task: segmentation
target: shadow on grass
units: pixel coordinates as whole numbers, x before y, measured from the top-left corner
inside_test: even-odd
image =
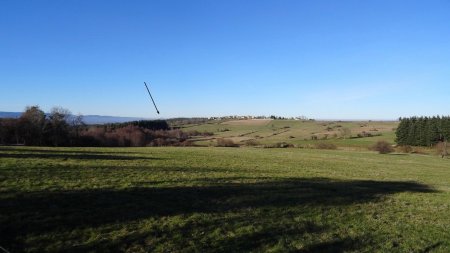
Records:
[[[93,153],[92,152],[83,154],[61,154],[57,152],[52,153],[0,153],[0,158],[33,159],[69,159],[92,160],[158,160],[162,158],[147,157],[143,156],[132,156],[111,154]]]
[[[267,181],[252,183],[228,183],[214,184],[214,179],[205,180],[206,186],[186,186],[151,188],[140,187],[124,189],[95,189],[74,191],[42,192],[34,192],[5,196],[0,200],[0,209],[2,216],[0,223],[1,245],[15,252],[23,250],[22,245],[19,238],[24,235],[64,232],[69,232],[75,229],[95,228],[104,225],[118,223],[126,223],[148,218],[158,218],[176,215],[187,215],[195,213],[216,214],[252,209],[302,207],[326,207],[341,206],[380,200],[384,196],[401,192],[413,192],[428,193],[436,191],[425,185],[413,182],[394,182],[357,180],[341,181],[324,178],[294,178],[275,181]],[[254,238],[242,238],[238,241],[228,241],[221,245],[223,249],[250,249],[256,247],[251,242],[259,241]],[[355,247],[355,243],[344,240],[322,245],[316,245],[318,252],[323,249],[346,248]],[[281,227],[271,232],[279,234],[285,233]],[[256,235],[257,238],[268,239],[264,235]],[[311,223],[310,230],[319,229]],[[91,249],[100,246],[93,243]],[[229,222],[226,218],[220,222]],[[108,243],[105,247],[113,246]],[[314,247],[310,251],[317,251]],[[294,230],[295,234],[301,231]],[[221,227],[220,223],[214,225]],[[303,229],[308,232],[308,227]],[[232,248],[226,246],[232,244]]]
[[[114,149],[125,149],[118,147],[111,147],[106,149],[109,151],[104,151],[105,148],[99,148],[69,147],[64,147],[60,148],[52,147],[43,147],[37,146],[33,147],[27,146],[0,146],[0,152],[7,152],[12,153],[10,152],[19,153],[44,153],[77,154],[93,154],[91,153],[100,154],[143,154],[142,152],[126,151],[120,150],[120,152]],[[88,148],[90,150],[84,150]]]
[[[329,252],[338,253],[345,252],[351,250],[357,250],[362,246],[361,242],[363,238],[345,238],[341,239],[338,239],[330,241],[319,243],[314,244],[309,246],[305,249],[298,251],[298,253],[320,252]]]
[[[431,252],[436,249],[440,247],[443,243],[442,242],[439,242],[435,243],[431,245],[427,246],[427,247],[420,251],[418,252],[422,253],[426,253]]]

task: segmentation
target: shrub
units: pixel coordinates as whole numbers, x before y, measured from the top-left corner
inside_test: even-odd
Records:
[[[345,139],[350,138],[352,134],[351,130],[348,128],[343,128],[339,129],[341,137]]]
[[[414,147],[413,146],[412,151],[411,153],[416,154],[424,154],[422,155],[428,154],[426,150],[424,148],[420,147]]]
[[[357,136],[358,138],[371,137],[373,136],[372,133],[363,131],[362,132],[357,134]]]
[[[250,146],[256,146],[261,144],[256,140],[254,139],[251,139],[246,141],[245,140],[245,145]]]
[[[403,146],[399,146],[400,151],[404,153],[410,153],[414,150],[413,149],[410,145],[401,145]]]
[[[357,134],[357,138],[372,137],[378,136],[382,136],[382,133],[375,133],[367,132],[363,131],[363,132]]]
[[[443,159],[444,157],[449,155],[448,150],[448,146],[446,142],[438,142],[440,143],[436,144],[435,149],[436,147],[436,153],[442,157]]]
[[[280,142],[278,143],[266,145],[265,144],[264,148],[293,148],[294,146],[295,145],[288,143],[284,142]]]
[[[150,143],[150,146],[155,146],[157,147],[166,146],[170,145],[170,142],[166,139],[162,138],[158,138],[154,140]]]
[[[191,146],[195,146],[194,142],[189,140],[185,140],[185,141],[179,143],[179,146],[186,147]]]
[[[317,149],[328,149],[332,150],[337,149],[337,146],[335,144],[326,142],[319,142],[321,143],[317,143],[313,146]]]
[[[381,154],[387,154],[393,152],[394,150],[391,144],[386,141],[379,141],[374,145],[372,146],[372,150],[377,151]]]
[[[196,130],[192,130],[190,131],[184,132],[186,136],[213,136],[214,134],[215,133],[206,131],[202,132]],[[182,134],[183,132],[179,130]],[[176,137],[179,138],[181,137]]]
[[[212,132],[205,131],[200,135],[205,136],[212,136],[215,134]]]
[[[230,139],[220,138],[216,140],[217,142],[217,146],[220,147],[235,147],[239,146],[238,144],[234,143],[234,141]]]

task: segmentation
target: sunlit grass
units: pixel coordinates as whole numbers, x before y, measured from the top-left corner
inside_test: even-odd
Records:
[[[138,252],[234,252],[238,251],[365,252],[448,252],[450,248],[450,215],[450,160],[428,155],[381,155],[368,151],[361,152],[337,150],[230,148],[60,148],[0,147],[0,245],[12,252],[102,252],[109,251]]]

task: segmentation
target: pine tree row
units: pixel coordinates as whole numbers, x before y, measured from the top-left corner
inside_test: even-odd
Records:
[[[450,138],[450,116],[445,117],[435,116],[433,117],[420,117],[400,118],[400,122],[398,127],[396,131],[396,141],[398,145],[425,146],[430,146],[442,141],[449,140]]]

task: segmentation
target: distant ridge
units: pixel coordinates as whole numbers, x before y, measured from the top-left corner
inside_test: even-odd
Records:
[[[19,112],[1,112],[0,110],[0,118],[16,118],[21,117],[19,116],[23,113]]]
[[[144,120],[146,118],[132,117],[108,116],[96,115],[83,115],[83,121],[87,124],[97,124],[118,123],[122,123],[131,121]],[[1,112],[0,110],[0,118],[19,118],[22,113],[23,112]]]

